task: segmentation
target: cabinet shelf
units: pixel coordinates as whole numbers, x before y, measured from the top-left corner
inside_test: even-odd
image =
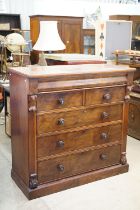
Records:
[[[84,47],[84,54],[95,54],[95,29],[83,29],[83,33]]]
[[[8,22],[9,26],[10,29],[0,29],[0,35],[6,36],[7,35],[15,30],[20,29],[21,29],[21,25],[20,16],[19,14],[0,14],[0,23],[3,24],[7,24]]]

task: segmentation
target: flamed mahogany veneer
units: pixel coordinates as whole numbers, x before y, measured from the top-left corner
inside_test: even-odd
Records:
[[[19,67],[9,69],[10,73],[10,87],[12,126],[11,134],[12,142],[12,169],[11,173],[12,177],[20,188],[29,199],[35,198],[87,183],[129,171],[126,156],[126,147],[128,108],[129,90],[133,80],[134,69],[125,66],[121,66],[105,64],[84,64],[82,65],[71,65],[39,67],[40,66]]]

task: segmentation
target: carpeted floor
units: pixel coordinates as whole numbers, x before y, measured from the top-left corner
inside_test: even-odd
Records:
[[[11,165],[11,150],[10,143],[11,139],[5,134],[4,129],[4,125],[0,125],[0,210],[140,210],[140,141],[134,139],[128,136],[127,157],[130,168],[128,173],[123,174],[95,182],[78,187],[77,187],[57,193],[29,201],[27,199],[14,182],[10,177]]]

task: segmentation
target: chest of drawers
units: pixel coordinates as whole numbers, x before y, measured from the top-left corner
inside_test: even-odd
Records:
[[[12,169],[11,173],[12,177],[24,193],[30,199],[49,194],[111,176],[126,172],[128,171],[128,166],[126,158],[126,145],[129,87],[132,83],[134,69],[124,66],[118,66],[106,64],[99,65],[54,66],[42,67],[35,66],[10,68],[10,86],[12,126],[11,134],[12,136]]]

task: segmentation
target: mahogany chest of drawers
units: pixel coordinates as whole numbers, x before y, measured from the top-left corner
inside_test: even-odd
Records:
[[[128,166],[126,158],[126,146],[128,111],[129,87],[132,83],[134,69],[124,66],[111,65],[107,64],[95,65],[89,65],[52,66],[42,67],[35,66],[10,68],[10,79],[11,115],[12,123],[11,127],[12,147],[12,177],[28,198],[31,199],[73,187],[111,176],[126,172],[128,171]]]

